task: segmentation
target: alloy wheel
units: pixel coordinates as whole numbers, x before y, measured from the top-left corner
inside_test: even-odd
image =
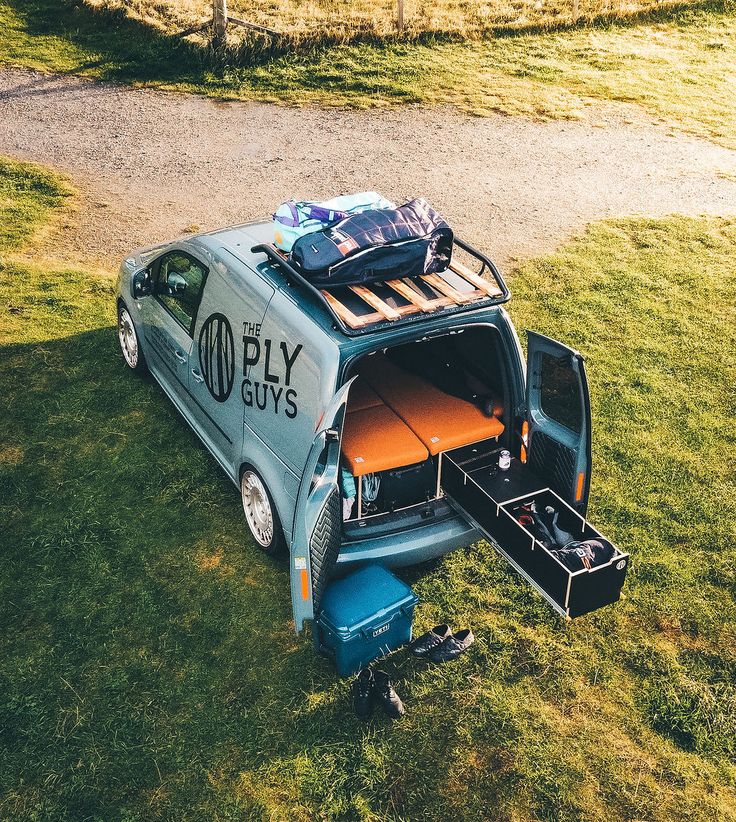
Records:
[[[131,318],[126,308],[122,308],[119,313],[118,324],[118,332],[120,347],[127,365],[134,370],[138,366],[139,358],[139,352],[137,335]]]
[[[274,537],[274,519],[270,500],[266,489],[258,474],[248,469],[243,475],[241,482],[241,487],[243,506],[247,522],[254,537],[260,546],[264,548],[270,547]]]

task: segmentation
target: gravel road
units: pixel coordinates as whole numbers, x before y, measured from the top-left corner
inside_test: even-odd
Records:
[[[222,103],[203,98],[5,68],[0,71],[0,153],[50,164],[70,174],[83,192],[82,207],[56,243],[54,254],[112,265],[131,247],[165,240],[195,226],[206,229],[270,214],[278,203],[287,198],[321,198],[353,190],[374,189],[399,202],[421,193],[440,209],[461,235],[487,250],[504,266],[518,258],[548,250],[590,221],[612,215],[736,213],[735,152],[680,134],[672,134],[629,107],[597,109],[587,121],[542,123],[500,116],[478,119],[444,109],[351,111],[289,108],[255,103]]]

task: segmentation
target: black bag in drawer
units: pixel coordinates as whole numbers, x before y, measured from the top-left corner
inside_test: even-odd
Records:
[[[570,541],[562,548],[550,551],[569,571],[576,572],[584,568],[589,570],[597,566],[608,562],[615,556],[615,549],[609,541],[602,538],[582,541]]]
[[[435,494],[436,476],[431,458],[425,461],[414,465],[384,471],[379,473],[380,481],[376,503],[380,511],[392,511],[428,500]]]

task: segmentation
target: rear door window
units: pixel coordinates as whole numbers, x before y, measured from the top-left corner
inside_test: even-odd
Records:
[[[192,336],[198,310],[207,274],[207,267],[186,253],[179,251],[171,251],[160,259],[155,281],[155,293],[158,300],[177,322]]]
[[[578,377],[570,366],[569,359],[565,357],[556,357],[544,351],[541,356],[541,409],[548,418],[563,425],[578,435],[581,431],[583,422],[582,415],[582,405]]]

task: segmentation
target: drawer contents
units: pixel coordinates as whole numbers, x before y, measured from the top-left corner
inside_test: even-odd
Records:
[[[571,617],[578,616],[618,600],[624,582],[629,557],[618,549],[553,491],[547,489],[500,505],[497,526],[491,536],[504,554],[561,613]]]
[[[537,510],[536,501],[515,506],[511,510],[517,521],[534,535],[535,539],[565,566],[571,571],[587,570],[606,563],[612,559],[616,552],[613,546],[607,539],[600,537],[593,539],[578,540],[572,533],[560,527],[559,522],[560,511],[552,505],[546,505],[543,512]]]
[[[550,551],[563,565],[572,571],[576,571],[585,569],[590,570],[595,567],[609,562],[615,554],[615,548],[606,540],[599,540],[573,541],[561,548]]]

